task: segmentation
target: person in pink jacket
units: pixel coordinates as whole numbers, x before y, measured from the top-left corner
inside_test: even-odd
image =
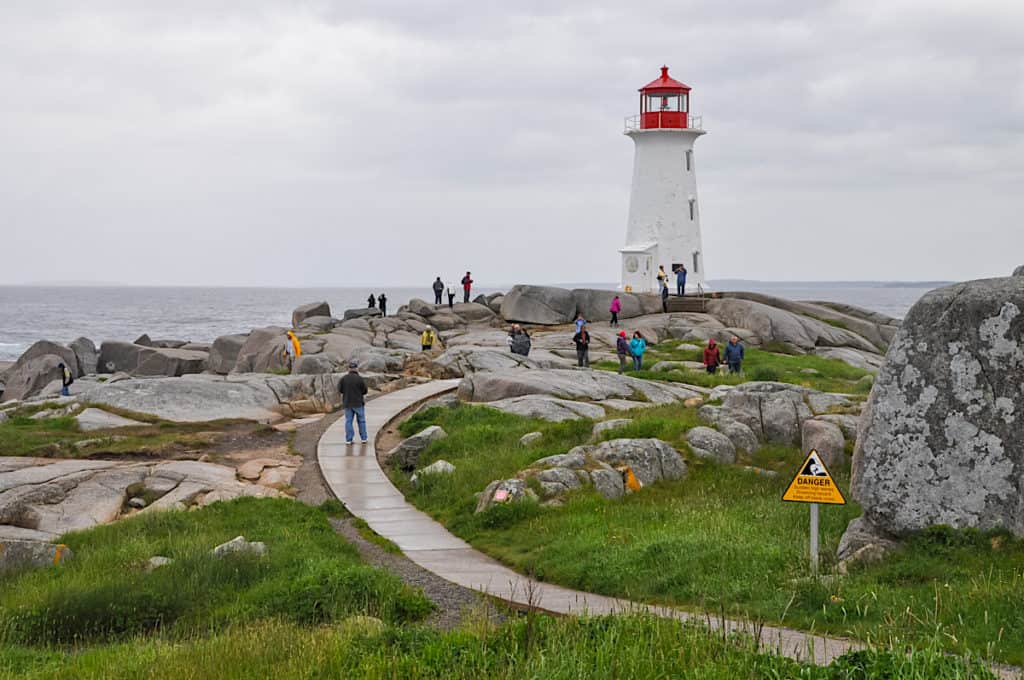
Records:
[[[618,315],[621,310],[621,301],[618,295],[615,295],[612,301],[609,309],[611,316],[610,326],[618,327]]]

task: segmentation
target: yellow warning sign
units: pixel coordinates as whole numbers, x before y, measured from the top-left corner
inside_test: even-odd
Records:
[[[790,484],[783,496],[782,501],[846,505],[846,500],[831,476],[816,450],[812,449],[807,456],[798,473]]]

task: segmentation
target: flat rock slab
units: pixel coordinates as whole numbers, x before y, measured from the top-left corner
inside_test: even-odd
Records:
[[[76,418],[81,430],[86,431],[145,425],[146,423],[131,419],[107,412],[98,408],[90,407],[82,411]]]

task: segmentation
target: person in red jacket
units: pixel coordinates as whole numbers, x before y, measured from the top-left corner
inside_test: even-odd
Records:
[[[716,342],[713,338],[709,340],[708,345],[704,350],[703,355],[703,363],[706,369],[709,374],[714,374],[722,363],[722,359],[719,348],[717,346]]]
[[[465,276],[463,277],[461,281],[464,291],[464,302],[466,303],[470,302],[471,286],[472,288],[473,280],[471,277],[471,272],[467,271]]]

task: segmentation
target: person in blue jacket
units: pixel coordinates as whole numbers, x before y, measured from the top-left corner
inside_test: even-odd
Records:
[[[739,338],[733,334],[725,349],[725,361],[728,366],[730,373],[740,374],[744,357],[744,346],[739,342]]]
[[[630,342],[630,350],[633,358],[634,370],[638,371],[642,369],[642,364],[643,356],[647,348],[647,344],[640,331],[635,331]]]
[[[676,270],[677,295],[682,298],[685,294],[685,290],[687,274],[687,270],[684,265],[680,264]]]

